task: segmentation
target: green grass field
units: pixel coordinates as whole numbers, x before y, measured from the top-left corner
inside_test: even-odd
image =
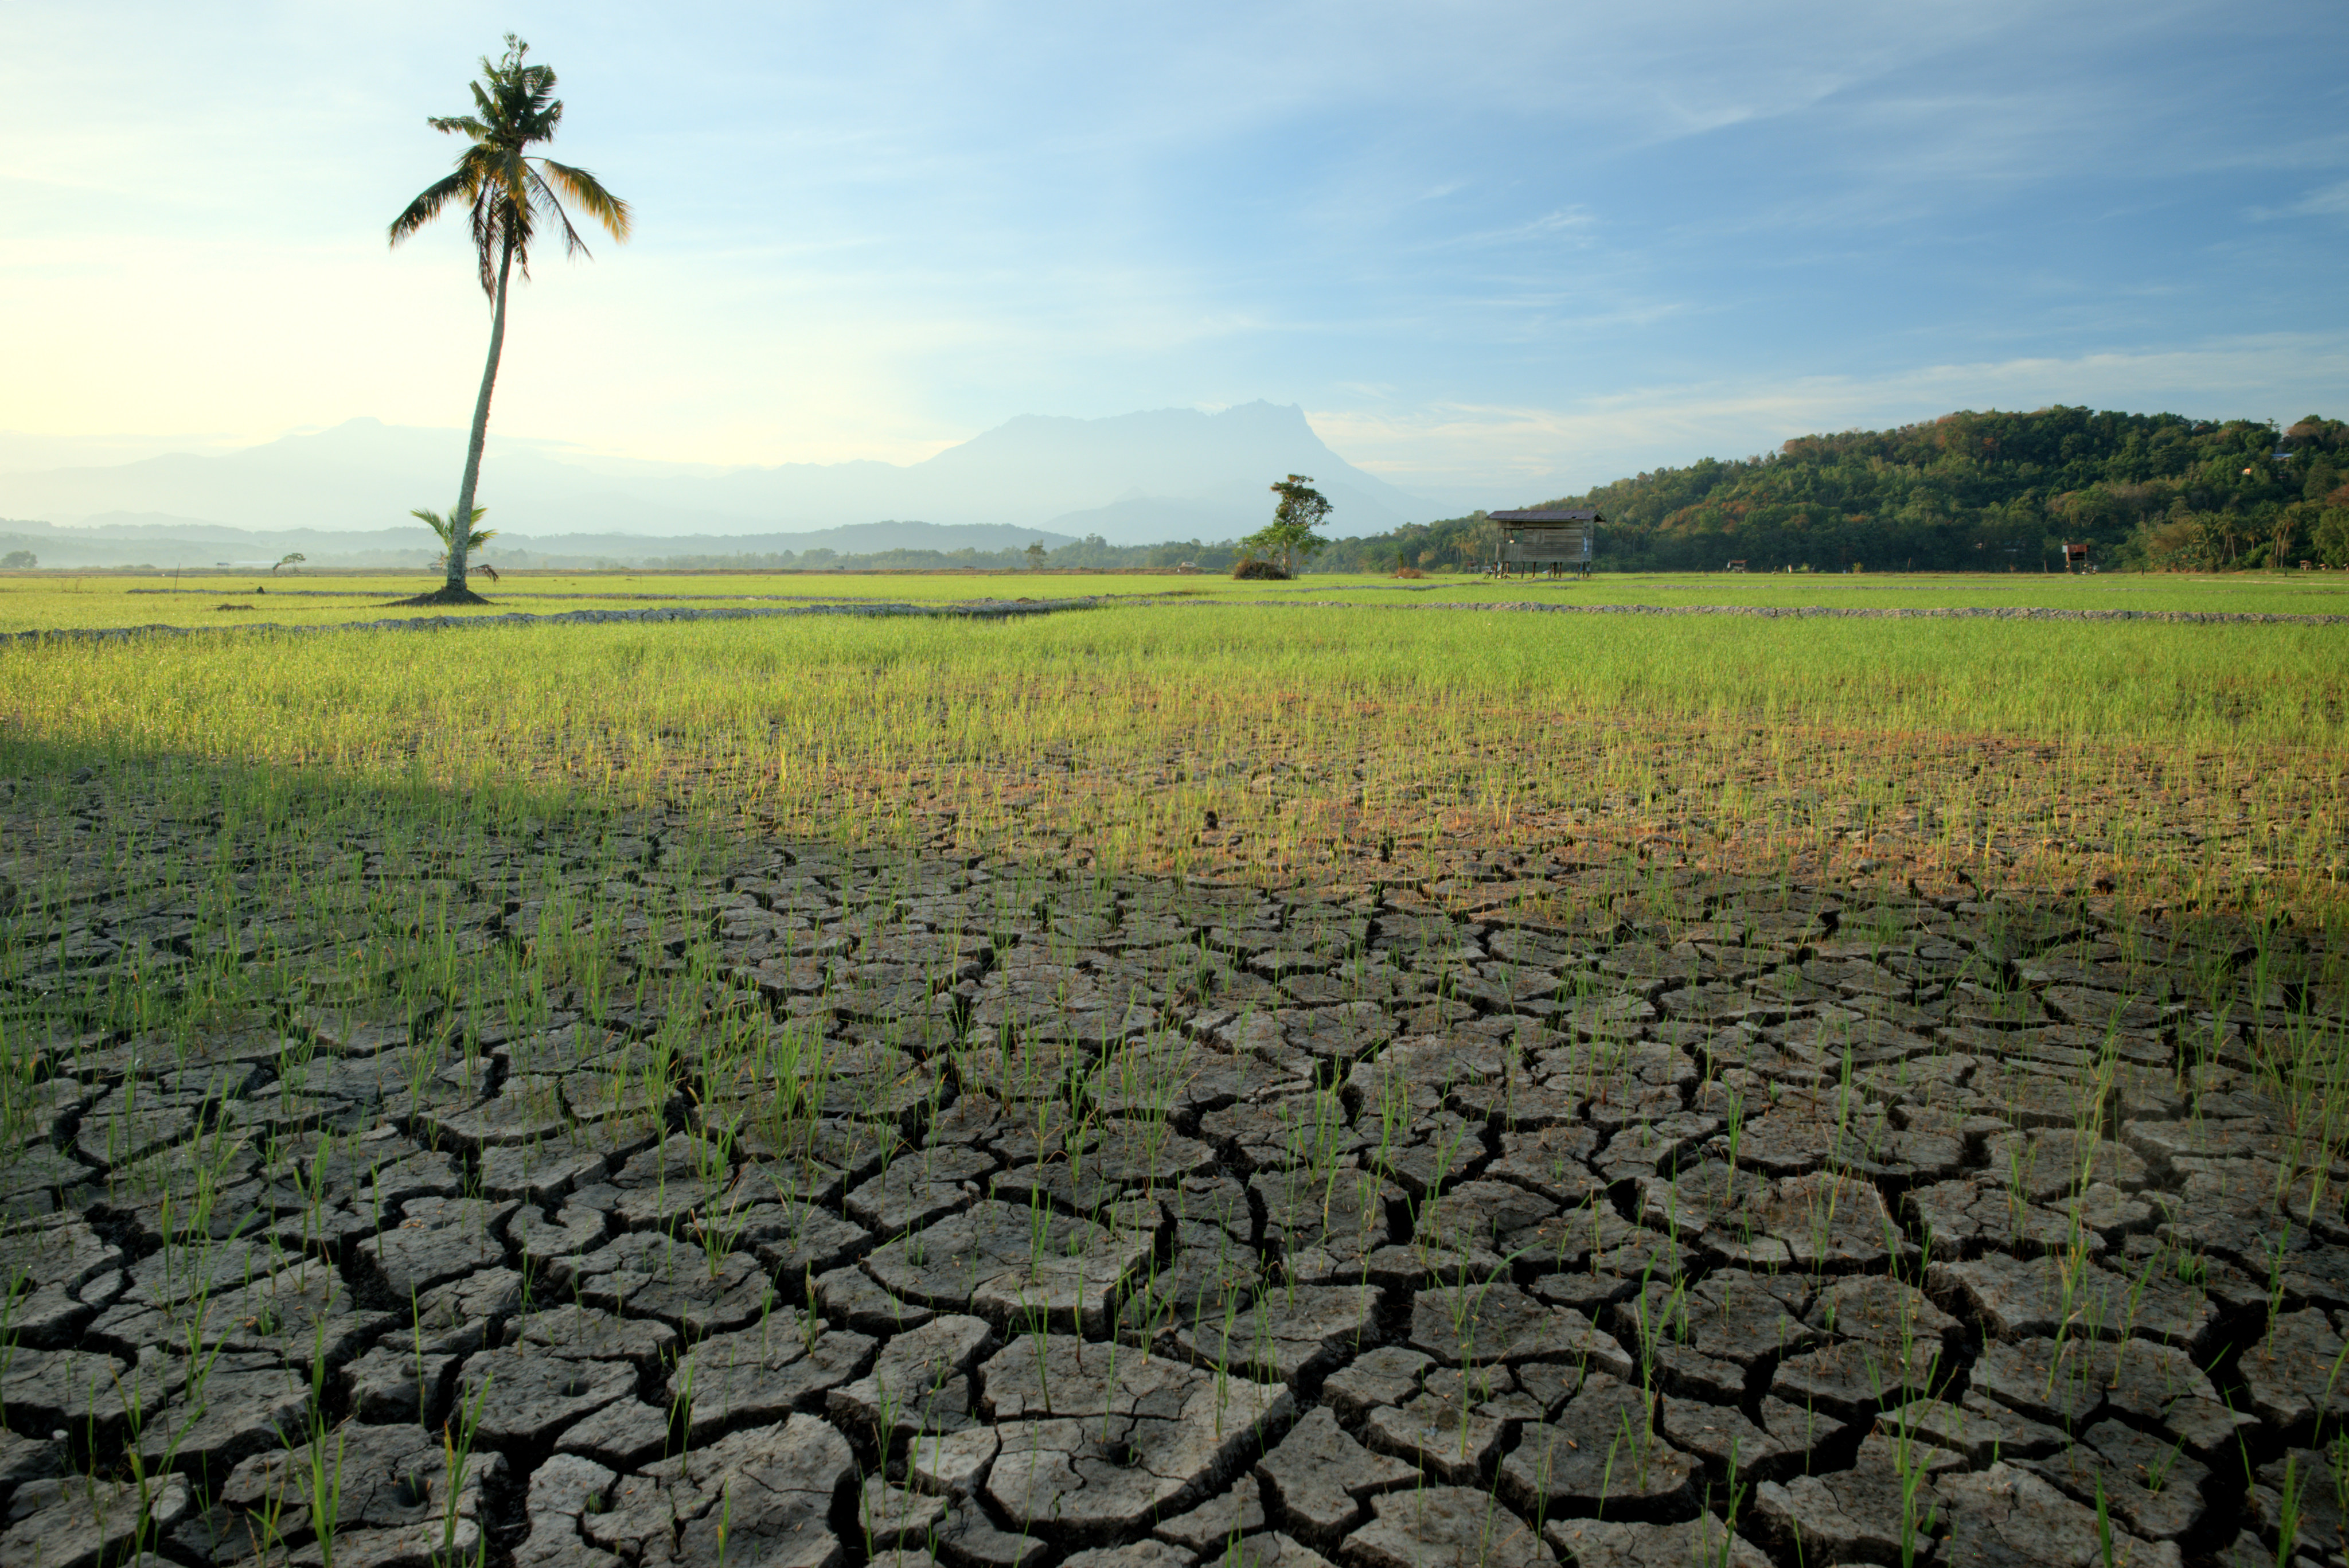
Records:
[[[1151,870],[1340,866],[1371,845],[1447,850],[1467,836],[1518,847],[1565,836],[1746,866],[1869,864],[1905,875],[1993,874],[2080,888],[2104,881],[2165,897],[2261,897],[2329,908],[2340,872],[2349,626],[1586,617],[1473,611],[1413,594],[1331,606],[1345,583],[1309,583],[1310,601],[1249,585],[1198,584],[1229,603],[1159,597],[1009,622],[844,617],[636,625],[503,627],[424,638],[369,631],[22,644],[0,653],[0,719],[11,742],[119,758],[327,773],[475,791],[514,785],[593,801],[664,802],[850,842],[927,843],[948,820],[964,842]],[[2256,591],[2156,580],[2128,607],[2270,607]],[[823,584],[900,599],[971,597],[962,579],[910,576]],[[501,594],[499,607],[625,607],[632,601],[563,598],[575,578]],[[1180,593],[1195,584],[1131,578],[1047,579],[1053,597],[1092,587]],[[1531,590],[1437,583],[1437,591],[1523,600]],[[1653,587],[1599,582],[1631,603]]]
[[[1042,573],[769,574],[511,574],[501,584],[476,583],[492,605],[450,611],[398,607],[392,602],[435,586],[424,574],[315,574],[278,580],[218,571],[181,576],[37,572],[0,575],[0,632],[123,626],[230,627],[250,622],[307,626],[433,614],[552,613],[671,605],[697,607],[867,600],[922,603],[1084,597],[1294,601],[1341,600],[1374,604],[1478,603],[1506,600],[1678,607],[1715,605],[1877,609],[1995,607],[2314,615],[2349,614],[2349,577],[2325,573],[2064,576],[2038,575],[1774,576],[1601,574],[1587,580],[1440,575],[1413,581],[1381,576],[1309,574],[1295,583],[1243,583],[1207,575]]]

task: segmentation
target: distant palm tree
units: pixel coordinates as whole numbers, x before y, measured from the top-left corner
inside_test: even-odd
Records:
[[[502,346],[511,273],[516,262],[528,280],[530,246],[539,214],[559,223],[566,254],[587,254],[556,192],[566,194],[618,241],[629,236],[631,210],[588,172],[527,151],[532,146],[553,140],[564,107],[552,96],[557,78],[550,67],[524,65],[527,43],[508,33],[503,57],[481,61],[485,79],[471,84],[477,109],[475,115],[429,119],[433,130],[471,139],[452,173],[424,190],[389,226],[389,242],[395,247],[460,198],[468,204],[481,284],[493,304],[493,320],[487,361],[477,400],[460,493],[450,518],[471,518],[492,398]],[[444,587],[422,598],[433,602],[481,602],[466,586],[467,538],[451,537]]]

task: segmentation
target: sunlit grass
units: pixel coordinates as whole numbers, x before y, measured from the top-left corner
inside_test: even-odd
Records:
[[[1689,607],[1727,605],[1872,610],[1974,607],[2262,614],[2349,614],[2349,577],[2327,573],[2064,576],[2045,575],[1806,576],[1602,573],[1587,580],[1440,575],[1412,580],[1375,575],[1311,574],[1294,583],[1237,582],[1223,575],[1050,572],[861,574],[519,573],[474,586],[492,602],[483,607],[400,607],[392,602],[435,586],[424,574],[315,574],[291,577],[219,572],[181,576],[48,573],[0,574],[0,631],[153,625],[213,628],[261,623],[305,626],[440,615],[558,614],[572,610],[771,606],[871,600],[920,604],[1102,597],[1157,602],[1205,599],[1283,603],[1347,601],[1393,607],[1508,602]]]
[[[680,803],[823,838],[1019,847],[1143,869],[1330,866],[1474,837],[1498,846],[1607,841],[1728,864],[1827,866],[1865,859],[2143,887],[2328,900],[2339,871],[2349,628],[1538,617],[1173,605],[1107,608],[1009,623],[853,618],[491,629],[453,639],[363,633],[21,646],[0,654],[0,718],[13,734],[129,756],[202,758],[475,788],[523,784],[639,804]]]

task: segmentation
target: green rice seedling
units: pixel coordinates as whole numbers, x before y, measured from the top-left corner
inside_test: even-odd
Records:
[[[1726,1162],[1729,1173],[1725,1197],[1730,1202],[1734,1200],[1736,1179],[1745,1123],[1744,1098],[1743,1092],[1733,1090],[1727,1097],[1727,1104],[1724,1109],[1726,1148]]]
[[[874,1441],[882,1473],[885,1475],[901,1404],[894,1386],[881,1386],[876,1392]],[[864,1520],[866,1535],[866,1546],[869,1554],[872,1545],[870,1519]]]
[[[1029,1303],[1023,1289],[1019,1298],[1021,1311],[1028,1323],[1028,1331],[1035,1354],[1042,1409],[1049,1412],[1051,1407],[1049,1382],[1049,1314],[1044,1307]]]
[[[1685,1282],[1675,1282],[1662,1303],[1651,1310],[1646,1286],[1652,1273],[1652,1264],[1642,1270],[1640,1293],[1630,1299],[1643,1384],[1653,1389],[1661,1375],[1660,1349],[1668,1338],[1684,1344],[1691,1336]]]
[[[1607,1502],[1611,1494],[1612,1474],[1620,1453],[1627,1442],[1644,1457],[1645,1447],[1639,1433],[1631,1427],[1629,1412],[1619,1415],[1615,1431],[1611,1434],[1602,1469],[1601,1480],[1597,1503],[1597,1513],[1599,1518],[1605,1518]]]
[[[732,1171],[730,1138],[722,1134],[716,1137],[704,1137],[695,1142],[693,1156],[695,1172],[703,1190],[715,1196],[693,1215],[691,1224],[705,1258],[709,1277],[717,1278],[748,1225],[750,1207],[727,1184]]]
[[[2297,1452],[2287,1452],[2285,1469],[2279,1493],[2277,1568],[2291,1568],[2297,1550],[2302,1505],[2302,1483],[2297,1469]]]
[[[149,1412],[144,1408],[144,1393],[135,1378],[127,1385],[118,1376],[116,1386],[123,1404],[129,1435],[122,1460],[137,1490],[141,1523],[139,1540],[146,1543],[152,1527],[148,1516],[155,1490],[175,1469],[180,1450],[193,1425],[192,1413],[202,1409],[203,1390],[221,1350],[216,1345],[206,1353],[200,1344],[200,1333],[191,1327],[190,1368],[182,1397],[191,1418],[181,1420],[169,1429],[162,1455],[150,1469],[144,1449]]]
[[[1733,1437],[1727,1461],[1725,1481],[1726,1502],[1717,1544],[1710,1552],[1711,1560],[1703,1568],[1730,1568],[1737,1541],[1736,1525],[1746,1489],[1740,1481],[1739,1440]],[[1703,1512],[1711,1514],[1711,1488],[1708,1483]],[[1909,1568],[1909,1562],[1905,1557],[1903,1568]]]
[[[5,1300],[0,1300],[0,1388],[5,1388],[6,1377],[20,1348],[20,1337],[17,1315],[27,1293],[25,1287],[29,1276],[27,1271],[19,1266],[9,1278]],[[6,1419],[5,1397],[0,1397],[0,1422]]]
[[[2323,1390],[2325,1398],[2329,1400],[2340,1382],[2344,1366],[2349,1366],[2349,1343],[2344,1343],[2343,1349],[2337,1353],[2328,1368]],[[2275,1321],[2271,1315],[2270,1322]]]
[[[469,1408],[460,1400],[456,1418],[443,1428],[442,1435],[445,1484],[443,1505],[441,1552],[444,1561],[453,1553],[462,1488],[487,1397],[494,1374],[483,1377]]]
[[[335,1431],[332,1461],[326,1459],[326,1436],[322,1418],[314,1418],[312,1440],[306,1451],[306,1463],[303,1469],[311,1523],[320,1551],[322,1568],[333,1568],[343,1482],[342,1470],[346,1438],[339,1428]]]
[[[2180,1441],[2173,1444],[2168,1450],[2146,1469],[2146,1485],[2147,1490],[2158,1493],[2165,1490],[2171,1472],[2183,1455],[2184,1443]]]
[[[1900,1490],[1899,1551],[1901,1568],[1913,1568],[1920,1551],[1930,1551],[1938,1505],[1930,1505],[1920,1512],[1919,1495],[1927,1477],[1927,1468],[1913,1452],[1914,1441],[1908,1423],[1902,1423],[1893,1440],[1894,1471]]]

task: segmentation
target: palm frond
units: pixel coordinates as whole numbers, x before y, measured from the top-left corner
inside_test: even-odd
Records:
[[[541,212],[559,225],[567,254],[586,254],[586,248],[563,202],[565,192],[618,240],[628,237],[631,210],[585,171],[527,155],[529,148],[553,139],[564,108],[553,95],[558,79],[550,66],[525,64],[529,46],[509,34],[503,57],[481,60],[482,78],[470,84],[476,113],[428,119],[436,130],[469,140],[457,160],[457,171],[428,190],[392,226],[394,244],[436,216],[453,200],[461,196],[469,207],[470,234],[483,294],[495,301],[500,279],[509,263],[519,263],[524,279],[530,276],[530,251]]]
[[[629,236],[632,223],[632,210],[627,202],[608,192],[595,176],[586,171],[562,163],[551,158],[541,157],[538,161],[549,179],[617,240],[625,242]]]
[[[469,219],[470,234],[476,254],[477,276],[485,295],[494,302],[496,283],[492,256],[497,244],[498,228],[495,213],[495,193],[491,188],[483,187],[475,193]]]
[[[437,512],[424,508],[411,509],[410,514],[427,524],[446,546],[451,543],[452,528],[450,522]],[[482,531],[476,528],[468,528],[467,546],[469,551],[497,534],[496,530]],[[471,510],[470,522],[477,524],[485,514],[486,508],[476,504]]]
[[[395,246],[433,219],[450,200],[463,193],[466,182],[460,172],[444,177],[418,195],[388,227],[388,243]]]
[[[494,168],[494,174],[505,199],[517,206],[526,205],[531,199],[533,173],[522,145],[501,146]]]
[[[485,295],[495,302],[498,270],[509,251],[521,265],[524,278],[529,276],[528,249],[533,232],[527,207],[512,203],[501,185],[485,185],[474,201],[470,226],[476,256],[478,275]]]
[[[502,153],[493,143],[477,142],[467,147],[458,157],[456,166],[458,172],[465,181],[469,196],[483,186],[495,182]]]
[[[533,169],[529,174],[533,187],[533,204],[551,214],[561,226],[566,255],[592,254],[572,223],[554,192]]]
[[[517,147],[505,149],[497,167],[498,196],[497,220],[501,240],[511,240],[514,258],[526,280],[529,276],[531,245],[536,235],[537,226],[533,209],[534,204],[533,176],[527,160]]]

